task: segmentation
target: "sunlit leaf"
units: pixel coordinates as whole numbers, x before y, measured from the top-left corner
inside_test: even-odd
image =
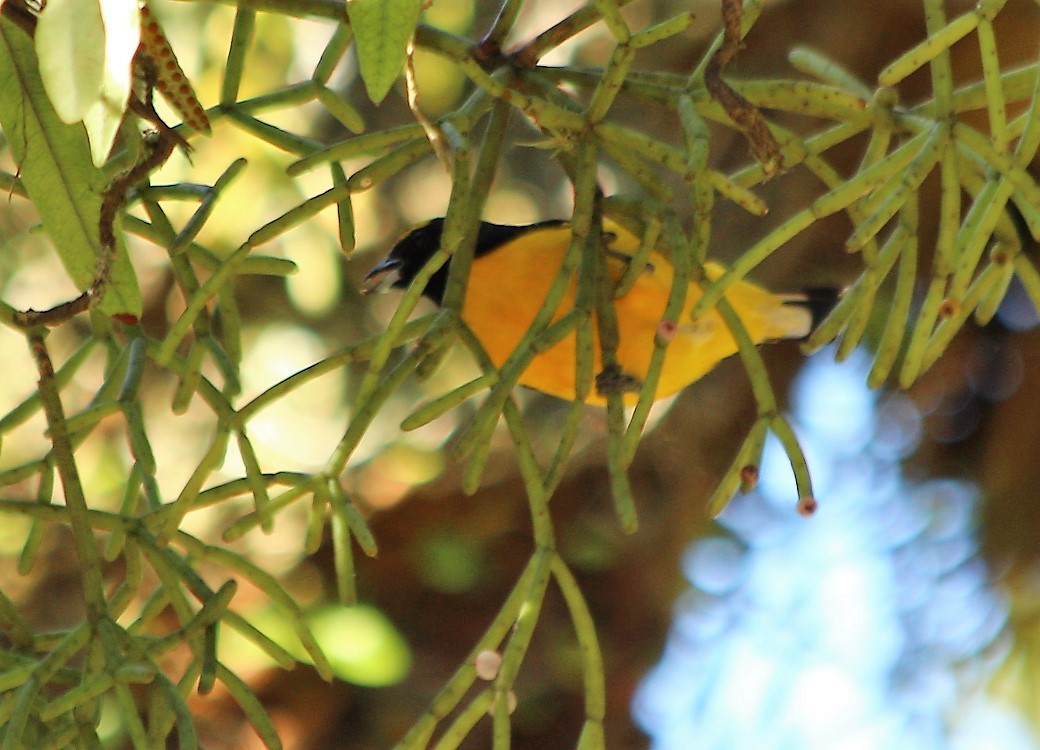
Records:
[[[17,164],[22,182],[35,206],[70,277],[80,289],[87,289],[93,281],[97,256],[100,250],[99,223],[104,176],[92,163],[85,130],[81,125],[69,125],[62,122],[50,102],[37,69],[37,61],[32,41],[21,29],[5,18],[0,18],[0,123]],[[106,314],[140,316],[142,304],[135,273],[117,231],[117,249],[109,284],[98,308]]]
[[[415,29],[422,7],[422,0],[350,0],[346,6],[358,53],[360,72],[370,98],[377,104],[382,101],[400,74],[405,62],[407,45]]]
[[[331,606],[322,609],[310,618],[310,628],[330,663],[336,676],[351,683],[373,687],[392,685],[404,679],[411,665],[411,653],[406,641],[383,613],[373,607],[361,605],[351,607]]]
[[[100,98],[105,65],[105,23],[97,0],[49,0],[40,13],[35,32],[35,44],[39,62],[40,77],[57,114],[65,124],[80,122]]]
[[[102,0],[101,11],[105,29],[104,44],[105,63],[99,98],[82,118],[89,138],[93,163],[99,167],[105,162],[125,112],[132,81],[131,64],[140,39],[140,15],[137,0]]]
[[[375,687],[396,684],[406,677],[412,663],[411,648],[391,621],[376,608],[365,605],[346,607],[335,605],[320,608],[308,616],[308,626],[318,645],[327,658],[335,677],[354,684]],[[301,663],[311,663],[311,659],[303,648],[289,615],[275,607],[267,607],[248,616],[250,623]],[[226,629],[221,636],[221,661],[236,670],[259,664],[274,664],[273,660],[250,641],[234,630]]]

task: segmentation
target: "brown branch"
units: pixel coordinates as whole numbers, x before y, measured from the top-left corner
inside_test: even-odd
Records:
[[[53,365],[45,342],[46,330],[38,327],[28,331],[27,338],[39,375],[38,392],[46,419],[51,440],[51,455],[61,480],[76,552],[82,572],[84,598],[91,626],[96,628],[108,615],[99,553],[96,547],[93,528],[88,517],[89,511],[82,482],[79,476],[65,414],[59,393]]]
[[[742,5],[740,0],[722,0],[722,11],[724,26],[723,42],[706,67],[704,78],[707,87],[712,96],[723,108],[737,127],[745,134],[755,159],[761,164],[767,176],[774,174],[784,168],[780,146],[771,132],[760,110],[732,88],[722,77],[724,70],[743,46],[741,36]]]
[[[151,172],[166,161],[180,142],[179,136],[171,131],[156,134],[149,153],[130,169],[115,179],[103,193],[99,221],[99,235],[100,247],[94,279],[89,289],[73,299],[41,311],[31,309],[14,312],[13,323],[25,330],[41,325],[51,327],[59,325],[88,310],[91,304],[101,299],[109,282],[113,262],[117,248],[114,226],[117,213],[126,203],[129,190]]]
[[[13,316],[13,323],[19,327],[26,330],[39,325],[51,327],[56,326],[89,309],[90,296],[89,292],[84,292],[77,297],[48,309],[40,311],[30,309],[23,311],[16,311]]]
[[[594,5],[588,5],[581,8],[540,34],[512,54],[516,64],[521,67],[532,68],[536,66],[540,58],[548,51],[556,47],[595,23],[600,21],[602,17]],[[624,7],[635,0],[615,0],[618,8]]]

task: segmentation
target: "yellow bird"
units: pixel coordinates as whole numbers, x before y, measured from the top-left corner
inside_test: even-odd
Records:
[[[559,271],[572,237],[569,222],[549,221],[525,226],[509,226],[483,222],[480,226],[461,316],[497,367],[501,367],[529,328]],[[645,379],[659,332],[671,336],[654,398],[670,396],[709,372],[716,364],[737,351],[736,343],[718,312],[712,310],[694,321],[689,313],[702,294],[699,284],[690,282],[683,311],[674,327],[661,322],[673,280],[673,266],[661,253],[651,252],[645,268],[626,293],[615,300],[619,339],[617,358],[624,380],[637,385]],[[838,296],[833,290],[817,290],[804,294],[774,294],[751,282],[739,281],[724,294],[757,344],[771,340],[803,338],[809,334],[817,317],[829,310]],[[444,219],[435,219],[411,231],[395,245],[387,257],[367,275],[368,288],[392,287],[405,288],[439,247]],[[558,343],[535,356],[519,380],[521,385],[567,400],[575,399],[576,337],[572,332]],[[603,234],[608,266],[616,282],[640,246],[640,239],[618,223],[604,219]],[[450,260],[430,280],[423,293],[437,304],[442,303]],[[577,271],[552,319],[557,320],[575,307]],[[718,278],[725,270],[714,262],[704,265],[709,281]],[[601,372],[599,342],[594,332],[595,371]],[[605,405],[606,398],[593,389],[587,401]],[[639,394],[629,391],[622,394],[626,404],[634,404]]]

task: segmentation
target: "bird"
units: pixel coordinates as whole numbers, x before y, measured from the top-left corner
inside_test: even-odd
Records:
[[[478,228],[472,264],[460,316],[497,368],[502,366],[531,325],[560,269],[573,236],[570,223],[564,220],[549,220],[517,227],[483,221]],[[737,344],[719,313],[713,308],[694,320],[690,311],[703,294],[699,282],[689,281],[683,311],[674,325],[662,320],[674,278],[674,267],[664,255],[653,249],[629,290],[614,300],[618,331],[617,362],[621,372],[606,380],[618,384],[625,405],[635,404],[659,336],[670,340],[653,399],[671,396],[705,375],[724,359],[737,352]],[[724,294],[756,345],[769,341],[805,338],[837,300],[839,291],[820,288],[797,294],[775,294],[752,282],[741,280],[731,285]],[[407,287],[440,245],[445,219],[436,218],[416,227],[399,240],[366,277],[366,291]],[[576,336],[573,331],[556,344],[536,354],[517,382],[525,387],[565,400],[576,401]],[[616,283],[640,247],[640,238],[618,222],[604,217],[601,232],[606,263]],[[431,276],[422,294],[439,306],[443,301],[451,260]],[[578,271],[574,272],[552,320],[557,320],[575,307]],[[703,266],[706,279],[711,282],[724,274],[724,266],[710,261]],[[593,323],[594,372],[603,373],[598,336]],[[593,388],[585,401],[604,406],[608,399],[604,388]]]

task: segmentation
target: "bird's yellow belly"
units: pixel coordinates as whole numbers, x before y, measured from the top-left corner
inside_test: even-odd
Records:
[[[478,260],[473,266],[463,311],[463,318],[496,366],[501,368],[530,327],[559,269],[559,258],[539,273],[509,274],[504,269],[519,267],[504,261],[496,253]],[[671,283],[671,274],[647,273],[639,278],[627,294],[615,302],[619,342],[616,356],[623,375],[637,386],[646,378]],[[680,325],[666,351],[664,364],[654,398],[671,395],[703,375],[721,359],[735,352],[735,344],[716,314],[710,313],[697,335],[691,335],[691,324]],[[576,334],[572,332],[556,344],[533,354],[518,383],[542,392],[568,400],[576,398]],[[552,319],[557,320],[574,308],[576,285],[572,280]],[[593,376],[602,371],[599,339],[593,314]],[[700,289],[692,283],[688,289],[685,311],[700,297]],[[588,397],[589,403],[604,404],[606,399],[593,388]],[[625,404],[634,404],[639,393],[624,392]],[[714,332],[708,335],[701,335],[709,326]]]

